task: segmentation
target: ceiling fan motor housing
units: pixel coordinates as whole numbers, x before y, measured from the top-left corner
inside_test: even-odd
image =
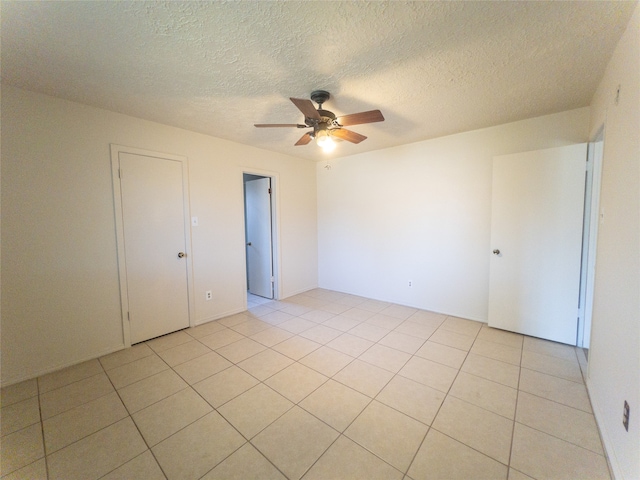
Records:
[[[333,112],[321,109],[317,109],[318,113],[322,119],[319,120],[311,118],[305,118],[305,122],[308,126],[316,128],[317,127],[321,127],[322,125],[326,125],[326,127],[337,127],[336,115]]]

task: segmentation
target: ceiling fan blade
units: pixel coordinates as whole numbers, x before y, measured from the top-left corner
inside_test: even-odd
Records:
[[[342,128],[336,129],[331,130],[331,135],[350,142],[356,144],[357,144],[366,139],[367,137],[352,131]]]
[[[310,134],[310,132],[306,133],[295,143],[295,146],[299,146],[308,144],[311,140],[312,138]]]
[[[337,119],[338,123],[343,126],[347,126],[370,123],[380,122],[385,120],[380,110],[370,110],[372,111],[363,112],[342,116]]]
[[[319,114],[313,105],[312,100],[305,99],[289,98],[296,106],[305,116],[307,118],[311,118],[317,120],[322,120]]]
[[[259,128],[280,127],[287,127],[306,128],[310,128],[306,125],[294,124],[254,124],[254,126]]]

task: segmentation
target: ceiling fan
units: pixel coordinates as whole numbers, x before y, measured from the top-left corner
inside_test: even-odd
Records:
[[[335,145],[332,136],[356,144],[368,138],[345,128],[347,126],[385,121],[380,110],[374,110],[337,117],[333,112],[322,109],[322,104],[330,98],[330,93],[323,90],[317,90],[312,92],[310,96],[311,100],[294,98],[289,98],[305,116],[304,124],[254,124],[255,127],[262,128],[281,127],[312,128],[313,130],[305,133],[294,146],[307,145],[312,139],[316,139],[317,144],[326,151],[331,151]],[[312,101],[318,103],[318,110],[314,107]]]

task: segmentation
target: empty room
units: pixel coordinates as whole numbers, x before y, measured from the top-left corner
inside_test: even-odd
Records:
[[[4,479],[168,479],[364,479],[637,480],[640,476],[640,9],[638,1],[166,1],[0,1],[1,32],[1,326],[0,476]]]

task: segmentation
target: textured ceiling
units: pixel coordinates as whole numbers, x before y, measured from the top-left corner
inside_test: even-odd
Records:
[[[304,117],[287,98],[308,98],[311,90],[326,89],[333,95],[323,107],[340,115],[380,108],[387,121],[349,128],[370,138],[357,145],[341,141],[330,157],[344,156],[509,122],[588,105],[614,48],[637,2],[532,2],[278,1],[154,2],[86,1],[18,2],[2,1],[2,79],[3,83],[254,146],[314,160],[328,158],[315,144],[293,147],[304,131],[295,129],[255,129],[253,123],[302,123]]]

